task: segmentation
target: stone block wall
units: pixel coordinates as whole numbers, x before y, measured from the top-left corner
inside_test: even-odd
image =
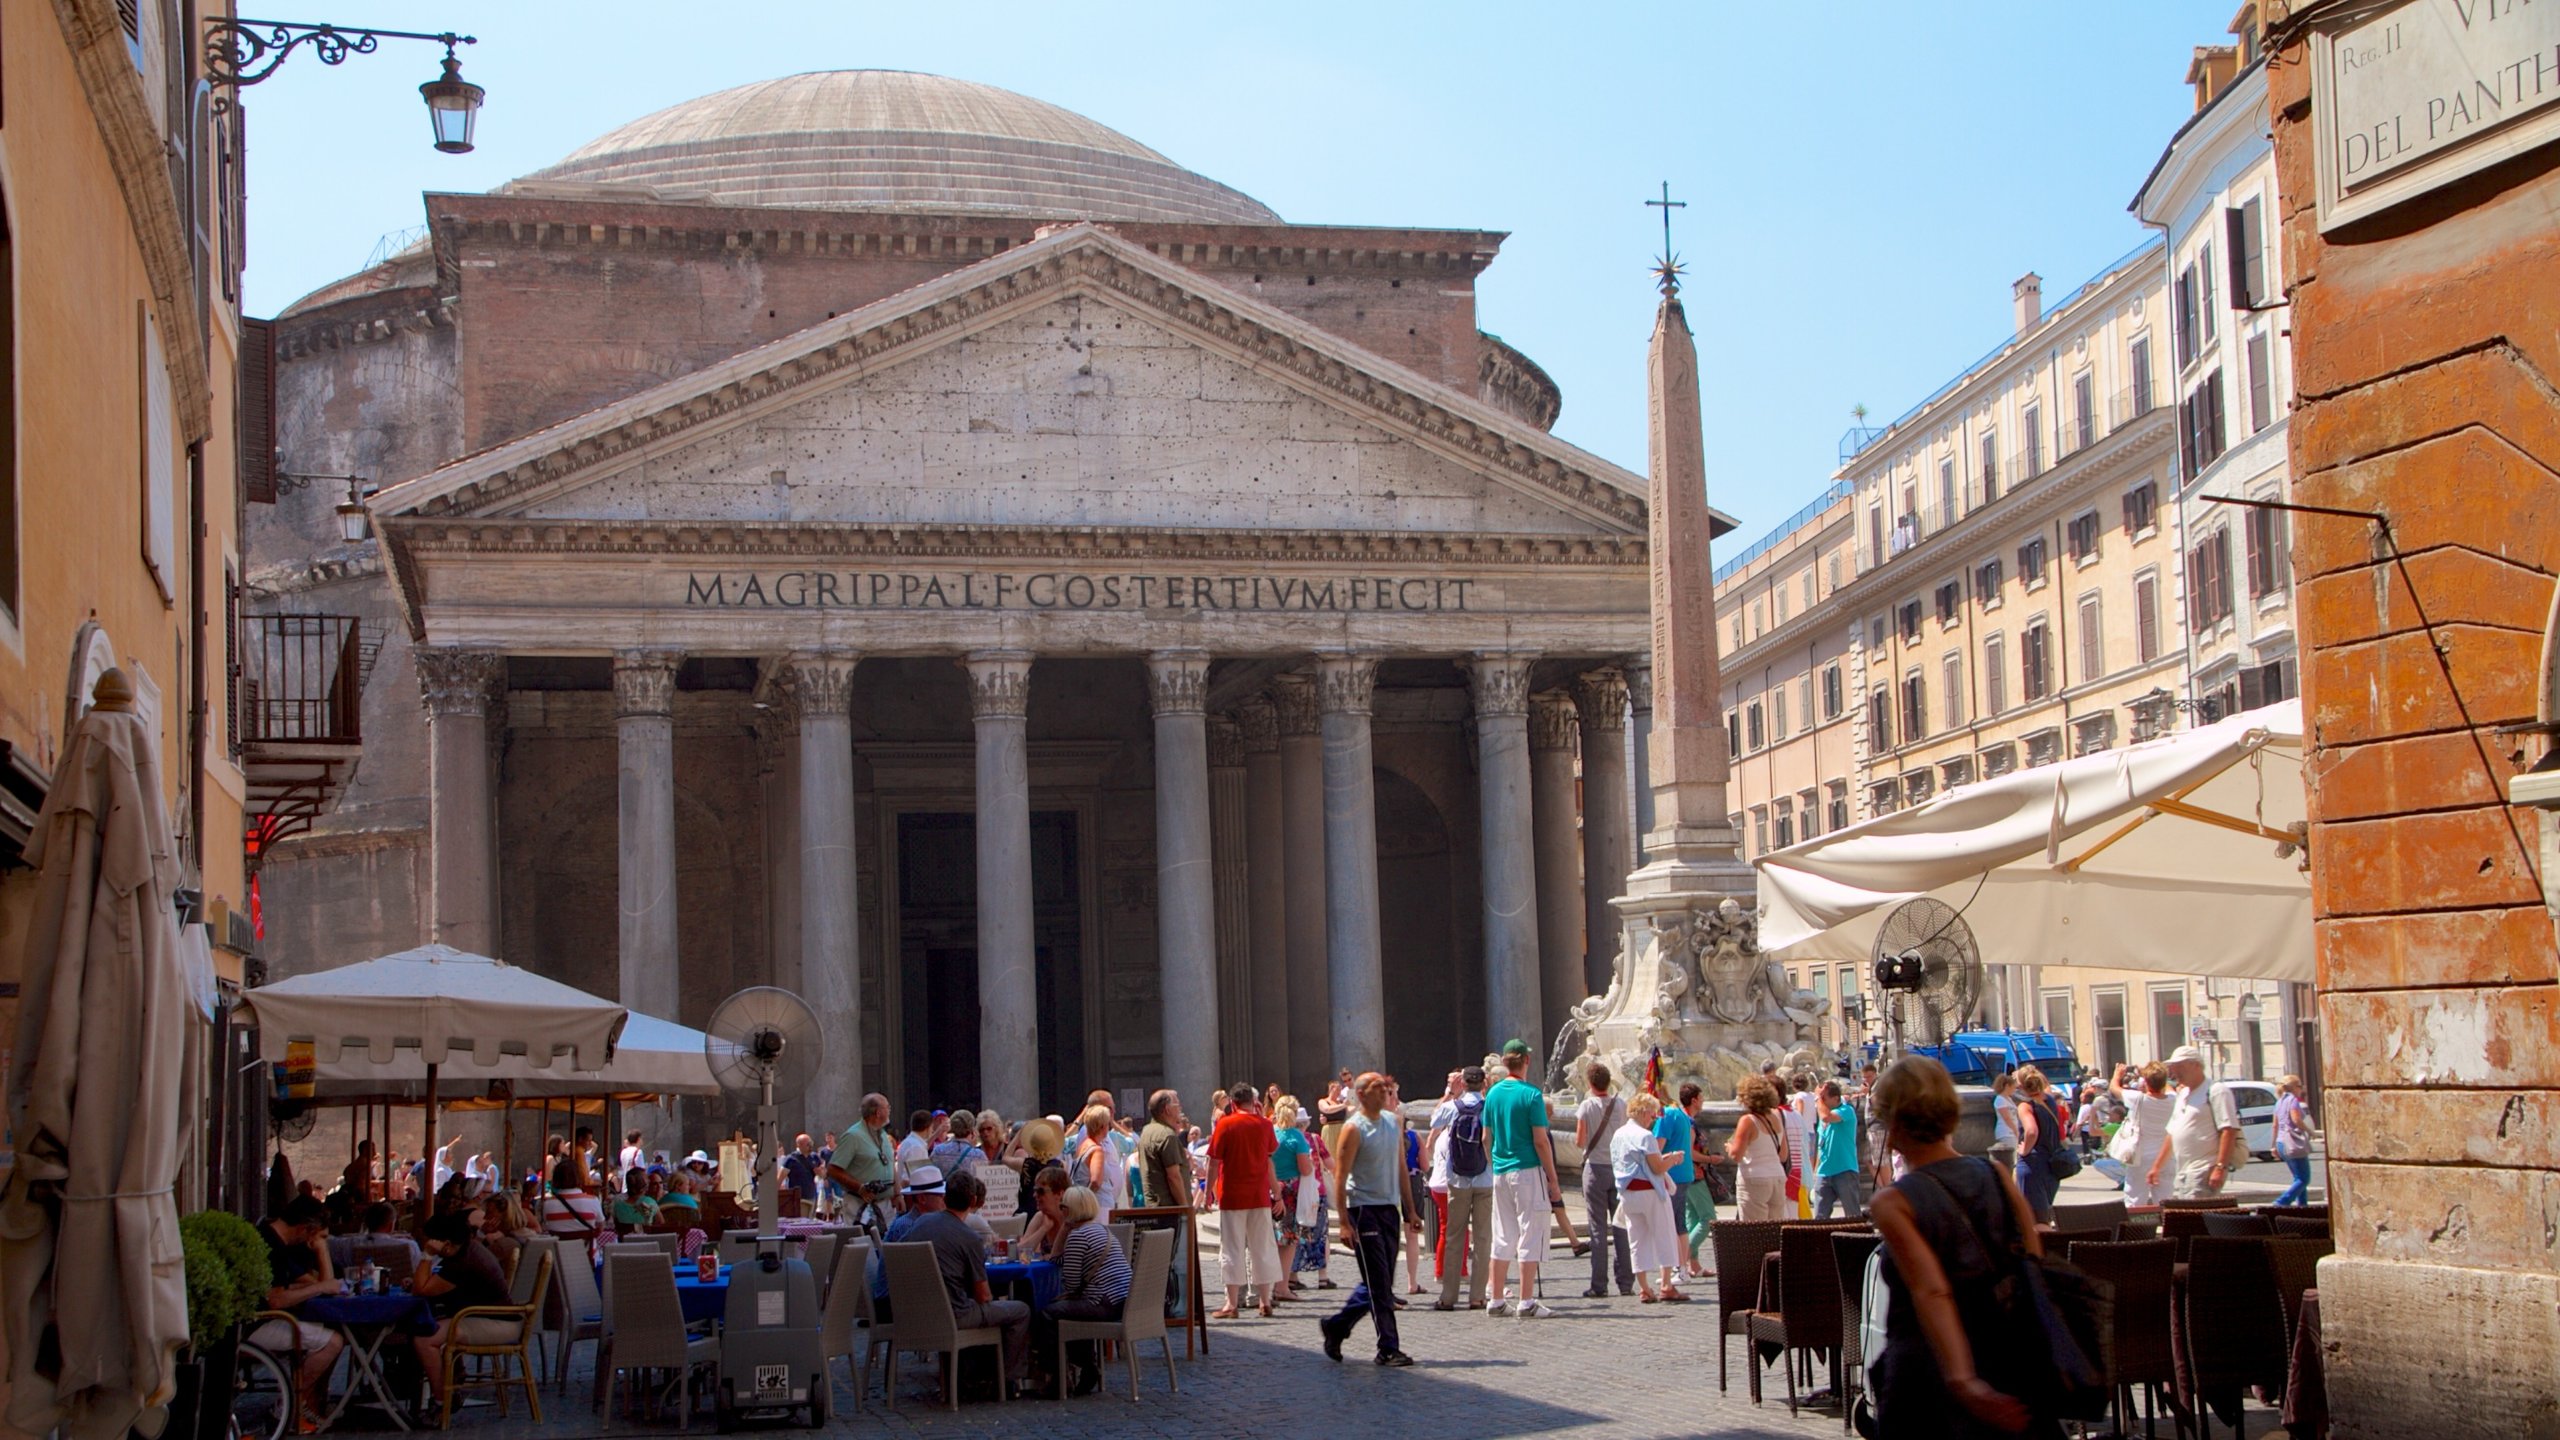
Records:
[[[2280,39],[2267,73],[2284,214],[2297,409],[2290,436],[2297,503],[2386,515],[2389,539],[2363,518],[2294,516],[2306,715],[2313,741],[2310,808],[2327,1089],[2328,1175],[2339,1249],[2319,1276],[2330,1388],[2340,1436],[2560,1433],[2560,1000],[2553,931],[2536,868],[2542,816],[2503,803],[2512,774],[2542,757],[2544,740],[2498,729],[2535,718],[2545,628],[2560,560],[2560,155],[2552,144],[2324,236],[2314,207],[2311,66],[2300,30]]]

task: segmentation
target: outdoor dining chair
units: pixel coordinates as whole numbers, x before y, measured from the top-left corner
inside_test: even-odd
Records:
[[[558,1251],[557,1241],[547,1236],[532,1236],[521,1242],[513,1275],[510,1279],[509,1303],[521,1305],[543,1298],[550,1283],[550,1272],[539,1263],[547,1259],[556,1268]]]
[[[677,1256],[682,1237],[680,1233],[641,1231],[622,1237],[618,1244],[628,1246],[645,1246],[661,1250],[671,1261]]]
[[[717,1252],[719,1262],[726,1266],[752,1261],[757,1253],[757,1233],[753,1229],[725,1231],[719,1238]]]
[[[538,1340],[539,1294],[556,1255],[545,1251],[535,1257],[536,1276],[525,1289],[527,1298],[508,1305],[469,1307],[455,1313],[451,1338],[442,1351],[439,1391],[439,1428],[449,1428],[456,1392],[462,1388],[489,1388],[496,1392],[500,1416],[505,1417],[507,1390],[521,1388],[535,1426],[543,1421],[532,1351]],[[482,1358],[490,1363],[482,1373],[465,1377],[466,1361]]]
[[[604,1307],[588,1251],[584,1243],[558,1244],[555,1267],[555,1300],[545,1313],[556,1334],[553,1378],[556,1388],[564,1393],[574,1346],[583,1341],[602,1342],[605,1334]]]
[[[809,1238],[805,1243],[801,1257],[808,1266],[822,1305],[831,1289],[834,1257],[840,1243],[838,1236],[818,1235]]]
[[[1765,1257],[1778,1250],[1783,1222],[1719,1221],[1712,1229],[1712,1244],[1716,1269],[1719,1348],[1719,1390],[1729,1389],[1728,1340],[1740,1336],[1749,1350],[1749,1316],[1757,1304],[1759,1279]]]
[[[989,1220],[989,1224],[992,1231],[997,1238],[1009,1241],[1018,1240],[1026,1229],[1028,1217],[1018,1214]]]
[[[2324,1216],[2305,1216],[2278,1213],[2268,1216],[2275,1237],[2282,1238],[2330,1239],[2333,1233],[2331,1220]]]
[[[672,1267],[654,1254],[609,1256],[610,1302],[606,1328],[597,1359],[602,1413],[609,1419],[614,1386],[625,1370],[674,1369],[680,1429],[689,1427],[696,1368],[718,1363],[719,1343],[715,1337],[692,1335],[687,1329]]]
[[[999,1379],[997,1391],[1001,1404],[1008,1389],[1002,1377],[1002,1329],[994,1327],[960,1328],[931,1245],[914,1242],[888,1244],[881,1248],[887,1272],[893,1321],[887,1340],[890,1369],[884,1381],[884,1400],[890,1410],[896,1410],[897,1360],[901,1353],[941,1354],[946,1408],[958,1410],[960,1355],[965,1350],[985,1348],[997,1350]]]
[[[1853,1394],[1863,1390],[1864,1357],[1862,1333],[1865,1270],[1870,1257],[1881,1243],[1881,1235],[1871,1230],[1832,1231],[1830,1240],[1840,1294],[1841,1333],[1838,1387],[1844,1433],[1854,1428]]]
[[[2334,1252],[2334,1244],[2326,1234],[2314,1237],[2279,1234],[2267,1242],[2267,1251],[2284,1317],[2284,1351],[2288,1357],[2292,1354],[2299,1327],[2303,1293],[2317,1285],[2317,1262]]]
[[[1763,1294],[1748,1315],[1746,1356],[1752,1401],[1761,1401],[1762,1373],[1758,1345],[1776,1345],[1786,1376],[1791,1417],[1799,1412],[1798,1355],[1803,1354],[1808,1362],[1815,1351],[1830,1351],[1837,1364],[1842,1301],[1831,1226],[1799,1223],[1781,1225],[1776,1294]],[[1835,1373],[1834,1394],[1840,1394]]]
[[[2183,1322],[2186,1366],[2199,1433],[2209,1438],[2211,1416],[2239,1417],[2242,1391],[2251,1385],[2281,1389],[2285,1370],[2284,1311],[2277,1295],[2266,1238],[2203,1236],[2189,1241]]]
[[[1104,1341],[1118,1344],[1127,1367],[1131,1404],[1139,1400],[1137,1341],[1152,1337],[1160,1341],[1170,1391],[1180,1393],[1162,1297],[1165,1290],[1179,1233],[1171,1229],[1151,1229],[1136,1236],[1131,1291],[1118,1321],[1060,1319],[1057,1323],[1061,1362],[1057,1367],[1058,1398],[1066,1399],[1068,1366],[1063,1363],[1065,1345],[1074,1341]]]
[[[2067,1260],[2091,1277],[2113,1285],[2110,1387],[2115,1399],[2115,1432],[2125,1434],[2131,1417],[2131,1392],[2136,1385],[2144,1389],[2146,1434],[2154,1422],[2160,1388],[2177,1383],[2171,1324],[2172,1276],[2176,1246],[2170,1239],[2109,1242],[2075,1241],[2069,1247]]]
[[[1124,1258],[1132,1258],[1132,1244],[1136,1229],[1135,1222],[1114,1222],[1107,1227],[1112,1239]]]
[[[2206,1235],[2225,1238],[2267,1237],[2274,1234],[2270,1217],[2258,1214],[2235,1211],[2201,1211]]]
[[[860,1409],[868,1388],[870,1336],[867,1328],[869,1288],[868,1267],[870,1247],[866,1241],[837,1246],[831,1258],[831,1269],[821,1310],[821,1352],[832,1387],[832,1364],[839,1355],[847,1359],[851,1366],[856,1410]]]

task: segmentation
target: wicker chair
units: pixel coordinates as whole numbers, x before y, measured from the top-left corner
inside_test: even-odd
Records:
[[[2267,1242],[2267,1251],[2284,1317],[2284,1349],[2288,1360],[2292,1353],[2299,1325],[2301,1303],[2305,1291],[2316,1286],[2318,1261],[2334,1252],[2333,1242],[2325,1234],[2315,1237],[2291,1236],[2280,1234]]]
[[[1740,1336],[1749,1348],[1749,1317],[1757,1304],[1759,1279],[1765,1257],[1778,1251],[1784,1222],[1747,1222],[1718,1220],[1712,1231],[1712,1246],[1716,1265],[1719,1350],[1719,1392],[1729,1390],[1728,1339]]]
[[[2279,1238],[2330,1239],[2333,1233],[2331,1221],[2324,1216],[2300,1216],[2279,1213],[2269,1216],[2274,1235]]]
[[[500,1418],[505,1417],[507,1389],[520,1388],[525,1396],[534,1425],[542,1424],[533,1350],[539,1345],[541,1295],[556,1257],[552,1252],[537,1253],[531,1283],[520,1287],[524,1297],[508,1305],[469,1307],[456,1312],[441,1358],[439,1429],[449,1427],[455,1395],[460,1388],[490,1388],[496,1392]],[[458,1374],[463,1361],[482,1357],[492,1362],[487,1370],[475,1377]],[[508,1374],[506,1361],[514,1361],[514,1374]]]
[[[1839,1395],[1836,1338],[1841,1326],[1841,1298],[1830,1227],[1800,1224],[1783,1224],[1779,1240],[1779,1265],[1776,1308],[1766,1308],[1767,1296],[1748,1314],[1747,1339],[1753,1347],[1764,1343],[1779,1346],[1786,1374],[1791,1417],[1799,1411],[1796,1354],[1830,1350],[1835,1367],[1833,1394]],[[1756,1404],[1761,1398],[1761,1364],[1755,1347],[1747,1352],[1751,1397]]]
[[[2259,1214],[2235,1211],[2203,1211],[2201,1215],[2206,1235],[2222,1238],[2264,1238],[2274,1234],[2270,1217]]]
[[[2241,1201],[2235,1197],[2213,1196],[2189,1198],[2164,1198],[2158,1202],[2162,1211],[2235,1210],[2241,1208]]]
[[[942,1354],[946,1407],[958,1410],[960,1353],[967,1349],[994,1348],[1001,1354],[1004,1332],[995,1326],[961,1329],[930,1244],[907,1242],[881,1246],[888,1277],[894,1322],[888,1340],[891,1370],[884,1383],[884,1398],[889,1408],[895,1410],[896,1358],[905,1351]],[[1000,1404],[1007,1396],[1000,1360],[998,1392]]]
[[[822,1353],[831,1377],[833,1360],[841,1354],[851,1363],[854,1383],[855,1410],[859,1411],[868,1389],[869,1357],[872,1341],[868,1328],[870,1291],[868,1268],[871,1248],[867,1240],[838,1245],[832,1257],[832,1272],[822,1304],[821,1333]]]
[[[2181,1264],[2187,1262],[2189,1242],[2206,1234],[2204,1211],[2189,1210],[2165,1210],[2161,1211],[2159,1237],[2175,1243],[2177,1259]]]
[[[1841,1318],[1841,1340],[1835,1390],[1841,1405],[1844,1433],[1853,1427],[1852,1393],[1863,1388],[1864,1357],[1861,1330],[1864,1276],[1869,1257],[1881,1243],[1881,1235],[1871,1231],[1833,1231],[1830,1238],[1840,1294]]]
[[[2057,1230],[2067,1234],[2085,1231],[2104,1231],[2112,1233],[2114,1228],[2127,1222],[2129,1218],[2129,1207],[2121,1197],[2098,1201],[2055,1205],[2054,1210],[2054,1223]]]
[[[2206,1236],[2189,1241],[2184,1320],[2187,1367],[2199,1432],[2209,1439],[2211,1416],[2217,1411],[2237,1418],[2245,1388],[2254,1384],[2280,1390],[2285,1368],[2283,1307],[2278,1299],[2266,1239]]]
[[[610,1280],[609,1329],[597,1356],[600,1404],[609,1422],[613,1387],[625,1370],[668,1369],[676,1372],[679,1427],[687,1429],[693,1407],[695,1370],[718,1362],[719,1341],[692,1335],[685,1322],[672,1268],[652,1254],[608,1258]]]
[[[2121,1436],[2129,1427],[2132,1387],[2143,1387],[2146,1435],[2153,1425],[2161,1386],[2175,1386],[2176,1368],[2171,1343],[2172,1275],[2176,1245],[2167,1239],[2118,1242],[2075,1241],[2069,1248],[2067,1259],[2093,1278],[2106,1281],[2114,1286],[2112,1387],[2116,1395],[2115,1431]]]
[[[601,1347],[605,1334],[604,1305],[585,1243],[579,1242],[558,1247],[553,1275],[553,1298],[546,1303],[545,1324],[556,1331],[558,1339],[553,1354],[552,1378],[556,1388],[564,1391],[574,1345],[589,1340]]]
[[[1058,1334],[1062,1362],[1066,1344],[1076,1341],[1104,1341],[1119,1344],[1127,1367],[1131,1404],[1139,1401],[1137,1342],[1149,1337],[1160,1340],[1169,1389],[1178,1395],[1179,1390],[1162,1297],[1165,1291],[1179,1232],[1169,1229],[1152,1229],[1136,1235],[1132,1287],[1119,1321],[1059,1319]],[[1068,1365],[1057,1366],[1058,1396],[1066,1399]]]

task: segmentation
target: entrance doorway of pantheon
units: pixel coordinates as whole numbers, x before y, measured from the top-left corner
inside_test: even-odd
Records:
[[[981,1073],[975,814],[920,809],[895,816],[900,1014],[905,1094],[893,1100],[899,1115],[912,1108],[953,1108],[978,1103]],[[1030,816],[1040,1095],[1053,1106],[1081,1096],[1087,1088],[1080,816],[1075,810],[1036,810]]]

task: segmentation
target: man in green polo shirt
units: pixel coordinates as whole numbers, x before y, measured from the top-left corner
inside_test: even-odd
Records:
[[[1525,1042],[1515,1038],[1505,1043],[1501,1056],[1506,1076],[1486,1094],[1483,1119],[1493,1175],[1493,1246],[1488,1278],[1491,1295],[1485,1312],[1490,1318],[1512,1313],[1523,1319],[1550,1318],[1555,1312],[1534,1297],[1538,1270],[1549,1242],[1550,1213],[1561,1197],[1549,1131],[1550,1117],[1544,1092],[1525,1078],[1532,1056]],[[1504,1300],[1505,1279],[1516,1262],[1519,1275],[1516,1304]]]
[[[842,1133],[833,1149],[828,1175],[840,1188],[848,1215],[858,1215],[865,1204],[877,1200],[885,1203],[893,1180],[896,1139],[887,1129],[890,1107],[887,1096],[875,1093],[863,1097],[859,1122]]]

